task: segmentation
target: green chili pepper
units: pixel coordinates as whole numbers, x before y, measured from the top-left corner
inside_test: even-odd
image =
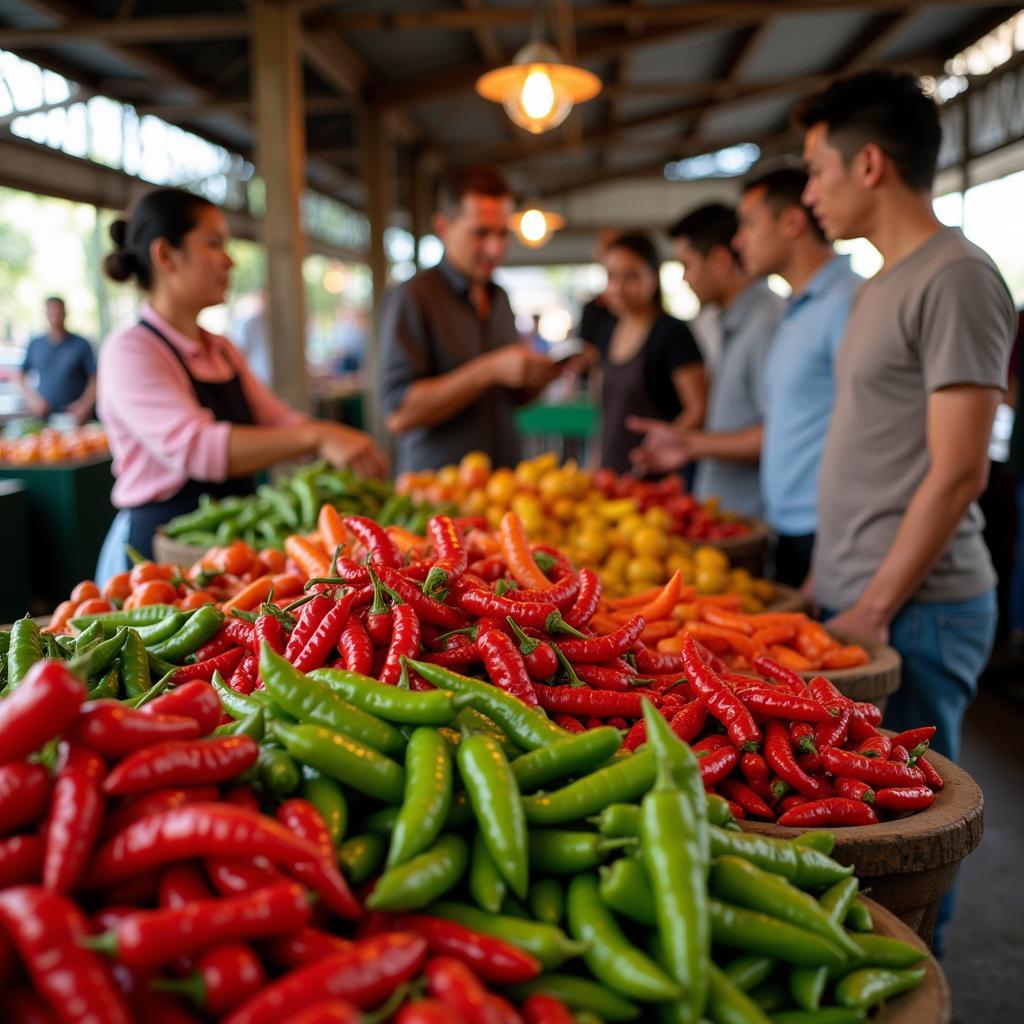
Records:
[[[327,826],[334,846],[337,849],[343,841],[348,823],[348,805],[343,790],[334,780],[318,773],[309,773],[303,780],[301,787],[301,796],[318,809]]]
[[[534,918],[539,921],[550,924],[557,925],[561,923],[565,913],[565,890],[558,880],[551,878],[540,878],[532,884],[528,896],[529,907]]]
[[[429,848],[401,864],[387,869],[381,876],[365,904],[370,910],[400,911],[416,910],[426,906],[450,891],[459,881],[465,872],[469,859],[468,845],[460,836],[444,834]]]
[[[50,633],[41,631],[40,638],[42,649],[42,656],[49,660],[62,660],[62,653],[54,635]],[[7,652],[3,652],[3,660],[6,661]]]
[[[118,694],[119,674],[119,667],[115,664],[113,668],[94,686],[88,692],[88,700],[112,699],[117,698]]]
[[[512,894],[508,893],[506,895],[501,908],[501,913],[510,916],[523,920],[532,920],[531,914],[527,906],[521,902]]]
[[[622,739],[620,732],[612,727],[601,727],[578,734],[572,734],[518,757],[512,763],[512,769],[522,792],[531,792],[551,783],[589,772],[599,766],[621,747]]]
[[[147,650],[147,663],[149,671],[151,677],[155,676],[160,678],[166,675],[174,675],[180,666],[172,664],[159,657],[151,651]]]
[[[741,858],[725,855],[716,858],[711,874],[710,885],[712,893],[724,901],[749,908],[821,935],[833,943],[849,957],[860,957],[863,951],[814,898],[798,889],[782,877],[763,870]]]
[[[404,795],[405,775],[403,767],[372,748],[358,742],[343,734],[315,725],[290,725],[275,721],[272,731],[292,756],[301,762],[367,795],[386,803],[400,804]]]
[[[641,805],[641,843],[644,865],[654,898],[658,935],[664,948],[665,962],[671,976],[684,987],[684,995],[679,1001],[678,1019],[700,1020],[707,1002],[711,939],[707,915],[707,887],[705,869],[698,844],[693,808],[689,795],[675,786],[672,763],[667,757],[657,759],[657,780],[655,786],[644,798]]]
[[[120,627],[110,639],[102,641],[90,647],[86,653],[81,654],[76,650],[75,667],[83,676],[88,677],[105,672],[119,654],[126,643],[129,631],[128,627]]]
[[[730,980],[726,974],[713,964],[709,963],[708,988],[707,1000],[711,1018],[716,1021],[724,1021],[730,1024],[771,1024],[769,1019],[753,1000]]]
[[[125,694],[129,697],[134,697],[144,692],[149,686],[150,679],[144,643],[135,629],[129,628],[125,641],[120,653],[121,680]]]
[[[600,899],[596,877],[589,874],[579,874],[569,884],[567,900],[567,917],[570,935],[588,946],[583,958],[593,976],[615,991],[629,998],[646,1001],[661,1001],[679,998],[682,993],[679,985],[645,954],[630,943]]]
[[[612,851],[636,845],[636,840],[630,837],[614,839],[604,837],[595,832],[536,829],[530,832],[528,839],[529,861],[532,868],[541,872],[558,875],[571,875],[590,870],[601,865]]]
[[[15,689],[22,681],[33,665],[42,658],[42,649],[39,626],[30,618],[26,617],[16,621],[12,627],[7,656],[7,686],[9,691]]]
[[[72,658],[78,658],[82,657],[94,646],[105,641],[105,633],[103,625],[97,622],[88,626],[73,640],[72,651]]]
[[[469,732],[480,732],[493,738],[500,746],[507,759],[515,758],[521,754],[520,750],[491,719],[471,707],[463,707],[456,715],[454,724],[462,730]]]
[[[465,786],[477,821],[496,866],[514,894],[524,900],[528,891],[529,878],[526,821],[517,783],[501,746],[492,735],[480,733],[465,734],[456,754],[460,775]]]
[[[789,981],[790,992],[797,1005],[804,1009],[815,1010],[819,1007],[828,977],[827,967],[797,967],[791,971]],[[857,893],[859,884],[853,876],[835,884],[822,895],[819,901],[819,907],[837,927],[841,926]],[[864,949],[863,943],[859,939],[857,944],[862,954]]]
[[[134,627],[140,638],[145,646],[155,645],[167,639],[176,633],[193,615],[193,611],[178,611],[172,609],[171,613],[166,615],[159,620],[149,625],[142,625]]]
[[[749,997],[763,1013],[769,1014],[782,1009],[790,1004],[789,995],[785,982],[779,977],[774,977],[749,992]]]
[[[349,882],[353,885],[360,885],[369,880],[379,869],[383,862],[386,851],[386,840],[380,836],[366,833],[354,836],[344,841],[338,849],[338,864]]]
[[[560,1000],[572,1009],[596,1014],[598,1018],[611,1024],[636,1020],[641,1017],[641,1008],[602,985],[588,979],[558,973],[546,973],[537,979],[515,986],[508,990],[508,994],[517,1002],[535,994],[549,995]]]
[[[394,826],[386,865],[389,870],[407,861],[432,845],[440,834],[449,813],[453,788],[453,772],[451,751],[448,744],[434,728],[418,727],[410,737],[405,759],[406,776],[404,798]]]
[[[552,825],[581,820],[599,812],[609,803],[632,800],[649,790],[654,781],[656,770],[653,752],[645,750],[598,770],[566,786],[547,794],[536,794],[524,798],[523,804],[527,819],[531,824]]]
[[[261,708],[251,715],[240,719],[223,724],[214,730],[213,736],[222,736],[247,735],[254,739],[258,742],[262,740],[265,734],[265,720],[264,713]]]
[[[862,952],[862,956],[853,960],[856,966],[872,966],[896,969],[911,967],[921,963],[929,955],[927,951],[915,945],[882,935],[864,934],[857,937],[856,941]]]
[[[873,922],[870,910],[861,898],[856,898],[851,905],[847,915],[846,924],[852,930],[859,933],[873,933]]]
[[[852,867],[841,865],[813,848],[801,847],[789,841],[743,832],[731,832],[714,826],[709,829],[711,853],[713,857],[731,854],[749,861],[771,873],[781,875],[800,887],[816,887],[832,885],[852,874]]]
[[[730,946],[736,949],[775,957],[780,960],[807,966],[838,966],[846,962],[846,957],[839,948],[821,935],[758,912],[711,899],[709,905],[711,933],[715,943]]]
[[[301,528],[310,530],[316,527],[320,505],[320,498],[313,483],[308,477],[296,476],[291,480],[290,487],[298,502]]]
[[[733,984],[744,991],[751,991],[765,982],[775,969],[778,962],[772,957],[749,955],[741,955],[734,958],[724,967],[724,971]]]
[[[469,892],[478,906],[485,911],[496,914],[501,910],[507,894],[507,884],[495,865],[482,832],[478,828],[473,837],[468,883]]]
[[[127,707],[135,709],[143,706],[164,692],[169,684],[173,674],[176,669],[173,669],[171,673],[165,674],[146,690],[134,697],[128,698],[121,702]]]
[[[458,708],[464,705],[466,697],[453,698],[452,694],[440,690],[413,692],[382,684],[368,677],[341,669],[319,668],[309,673],[309,677],[324,684],[364,712],[398,724],[443,726],[452,723]]]
[[[638,804],[614,803],[605,807],[599,815],[586,819],[596,827],[599,833],[609,838],[638,837],[640,832],[640,808]]]
[[[656,923],[654,897],[643,866],[639,861],[630,857],[623,857],[599,869],[599,892],[605,903],[617,913],[641,924],[653,927]]]
[[[828,831],[812,830],[800,834],[792,840],[796,845],[811,847],[828,856],[832,855],[835,845],[835,834]]]
[[[868,967],[858,969],[847,975],[836,985],[835,994],[836,1001],[842,1006],[868,1009],[894,996],[917,987],[924,979],[928,971],[924,967],[895,970],[883,968]]]
[[[867,1015],[866,1010],[859,1008],[835,1007],[827,1007],[815,1011],[795,1010],[785,1010],[774,1013],[771,1018],[772,1024],[859,1024],[866,1020]]]
[[[277,796],[286,796],[296,791],[301,783],[301,771],[294,758],[287,752],[278,748],[264,746],[260,750],[257,763],[258,779],[265,790]]]
[[[296,500],[294,494],[263,484],[256,493],[269,504],[288,527],[293,531],[300,528],[300,519]]]
[[[215,672],[212,678],[211,683],[219,695],[224,710],[233,717],[238,718],[246,717],[258,711],[263,710],[261,705],[257,701],[246,695],[239,693],[228,686],[219,672]]]
[[[572,940],[559,928],[549,924],[496,914],[491,914],[468,905],[447,901],[441,901],[430,906],[429,913],[435,916],[454,921],[470,929],[505,940],[533,955],[546,970],[553,970],[570,958],[580,955],[586,949],[583,945]]]
[[[554,724],[543,712],[528,707],[516,698],[487,683],[464,676],[439,666],[404,658],[404,663],[437,689],[473,695],[472,706],[493,720],[517,746],[525,750],[533,750],[568,735],[567,731]]]
[[[75,628],[83,631],[94,623],[114,627],[129,626],[138,627],[158,623],[169,615],[179,611],[174,606],[165,604],[152,604],[128,610],[123,609],[115,611],[92,614],[71,619],[70,624]]]
[[[180,662],[212,638],[223,625],[224,613],[214,605],[210,604],[200,607],[181,628],[169,638],[148,648],[152,655],[173,662]]]
[[[396,754],[404,749],[406,740],[399,730],[349,703],[325,685],[307,677],[264,643],[260,655],[260,674],[267,692],[274,702],[299,721],[315,723],[344,734],[383,753]]]

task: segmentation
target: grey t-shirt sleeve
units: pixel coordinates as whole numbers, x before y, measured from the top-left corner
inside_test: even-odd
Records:
[[[767,315],[763,315],[763,339],[754,349],[749,366],[749,387],[753,407],[759,419],[763,421],[766,409],[765,381],[767,358],[775,337],[775,333],[778,328],[778,318]]]
[[[379,323],[380,363],[380,395],[383,409],[389,414],[399,408],[408,389],[415,380],[433,375],[433,363],[430,340],[422,312],[414,295],[409,287],[398,287],[387,296]]]
[[[918,342],[926,392],[958,384],[974,384],[1006,389],[1009,358],[1015,331],[1016,316],[1011,297],[997,271],[980,260],[966,260],[943,267],[935,276],[922,298]]]

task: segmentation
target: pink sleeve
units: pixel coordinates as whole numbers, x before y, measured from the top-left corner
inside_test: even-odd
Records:
[[[225,338],[225,343],[229,347],[232,364],[237,368],[246,398],[249,403],[256,424],[262,426],[293,426],[308,419],[306,415],[293,409],[271,392],[251,370],[243,354]]]
[[[183,479],[222,481],[227,478],[230,423],[216,421],[212,412],[199,404],[186,376],[172,354],[153,345],[143,330],[130,329],[108,341],[101,349],[98,402],[103,420],[114,424],[117,433],[133,439],[152,460]]]

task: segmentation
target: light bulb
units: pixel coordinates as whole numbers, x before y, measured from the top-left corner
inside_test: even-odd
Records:
[[[548,116],[555,106],[556,98],[553,83],[547,71],[541,66],[536,66],[529,73],[523,83],[520,96],[521,105],[526,114],[531,118],[542,119]]]
[[[537,243],[543,240],[548,232],[548,226],[544,213],[537,209],[531,209],[524,212],[520,220],[520,232],[525,242]]]

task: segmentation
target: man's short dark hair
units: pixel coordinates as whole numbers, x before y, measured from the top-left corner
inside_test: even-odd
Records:
[[[877,70],[835,81],[823,91],[809,97],[800,103],[795,112],[797,123],[805,129],[823,123],[827,126],[830,143],[841,151],[847,162],[867,143],[875,143],[892,162],[901,179],[909,188],[920,191],[930,191],[934,180],[942,134],[937,105],[925,92],[919,80],[911,74]]]
[[[714,247],[723,246],[728,249],[738,263],[739,259],[731,243],[738,229],[738,223],[735,209],[720,203],[711,203],[699,207],[686,214],[669,229],[669,237],[673,239],[685,238],[693,248],[706,257]]]
[[[742,189],[744,195],[756,189],[764,189],[765,200],[777,216],[788,206],[797,206],[805,212],[813,234],[821,242],[826,242],[826,237],[812,211],[803,204],[802,197],[808,181],[808,174],[800,168],[793,166],[783,166],[757,172],[744,181]]]
[[[451,218],[456,216],[461,208],[463,198],[470,193],[497,198],[512,196],[511,189],[499,169],[486,165],[477,164],[460,168],[447,172],[442,178],[438,187],[438,210]]]
[[[51,296],[46,297],[44,304],[47,305],[51,303],[59,303],[61,306],[66,308],[66,304],[64,299],[60,296],[51,295]]]

